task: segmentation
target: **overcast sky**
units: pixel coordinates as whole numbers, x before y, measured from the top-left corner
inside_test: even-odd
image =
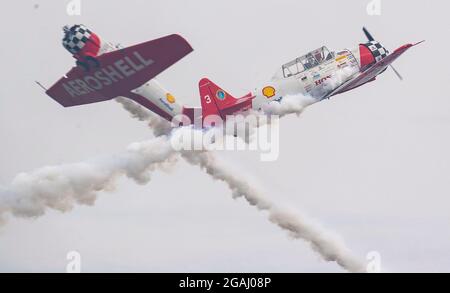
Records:
[[[379,251],[383,266],[394,272],[450,272],[450,121],[448,13],[450,6],[447,1],[382,1],[381,16],[369,16],[365,10],[369,0],[323,1],[252,0],[182,1],[159,0],[151,1],[82,1],[81,16],[67,16],[65,4],[70,1],[10,1],[4,3],[0,20],[3,43],[0,49],[2,61],[0,96],[0,185],[8,185],[17,173],[48,165],[75,162],[100,155],[117,153],[132,142],[145,140],[152,136],[146,125],[133,119],[114,101],[65,109],[48,97],[33,81],[38,80],[49,86],[71,67],[74,61],[61,44],[63,24],[83,23],[105,40],[127,46],[174,33],[182,34],[194,48],[194,52],[157,78],[181,100],[190,105],[199,105],[197,81],[205,75],[238,97],[269,79],[281,64],[323,45],[335,50],[353,47],[366,40],[360,28],[365,24],[375,37],[391,50],[401,45],[426,39],[426,43],[406,53],[394,64],[406,79],[401,83],[389,69],[376,82],[312,106],[300,117],[287,117],[281,121],[280,156],[276,162],[260,162],[258,154],[246,152],[218,153],[243,174],[250,174],[272,200],[301,210],[341,236],[352,250],[363,259],[369,251]],[[78,206],[67,214],[51,211],[37,220],[12,219],[0,231],[0,272],[65,272],[67,252],[74,250],[81,252],[83,272],[342,272],[336,264],[323,262],[303,241],[293,240],[243,200],[233,200],[224,183],[214,181],[195,167],[181,161],[171,173],[156,172],[150,184],[140,186],[127,179],[121,179],[115,192],[102,194],[94,207]]]

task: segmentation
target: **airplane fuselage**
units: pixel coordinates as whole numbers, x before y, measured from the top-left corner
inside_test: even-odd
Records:
[[[253,110],[259,110],[266,104],[275,101],[280,102],[285,96],[296,96],[300,99],[304,99],[305,103],[311,104],[322,100],[325,96],[360,72],[365,64],[361,64],[359,47],[352,50],[342,50],[335,54],[333,52],[333,57],[309,69],[290,74],[283,68],[278,71],[270,81],[255,89],[252,93],[254,97],[252,104]]]

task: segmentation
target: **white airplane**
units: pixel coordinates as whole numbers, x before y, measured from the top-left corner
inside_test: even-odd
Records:
[[[242,113],[251,109],[260,111],[267,103],[280,102],[287,96],[296,96],[309,104],[315,103],[358,87],[374,80],[390,66],[401,80],[400,74],[390,64],[412,47],[420,43],[403,45],[391,53],[377,41],[372,36],[364,27],[363,30],[368,39],[367,43],[359,44],[356,48],[331,51],[324,46],[282,65],[273,78],[261,87],[240,98],[235,98],[205,77],[199,81],[201,108],[186,107],[178,103],[174,95],[162,87],[154,78],[160,73],[194,50],[180,35],[172,35],[126,48],[122,49],[105,42],[83,25],[75,25],[70,28],[66,27],[63,42],[64,47],[75,56],[77,66],[72,69],[46,92],[51,97],[66,107],[98,102],[112,99],[121,96],[129,98],[170,121],[175,117],[182,115],[191,123],[212,115],[219,116],[224,120],[227,116]]]
[[[358,87],[374,80],[389,67],[393,69],[396,75],[402,80],[401,74],[390,64],[410,48],[423,42],[403,45],[391,53],[372,37],[366,28],[362,28],[368,39],[368,43],[360,44],[352,49],[345,49],[335,52],[323,46],[291,61],[281,66],[272,79],[261,87],[241,98],[235,99],[212,82],[206,78],[202,79],[199,83],[202,106],[203,117],[214,114],[219,115],[224,119],[228,115],[236,114],[249,109],[260,110],[267,104],[273,102],[281,102],[285,96],[295,96],[295,98],[302,99],[305,104],[312,104]]]

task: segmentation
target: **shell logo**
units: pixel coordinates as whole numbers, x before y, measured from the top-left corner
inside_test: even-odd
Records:
[[[266,98],[271,98],[275,96],[276,95],[276,91],[274,87],[270,86],[267,86],[263,88],[262,93]]]
[[[169,93],[167,93],[166,96],[167,101],[171,104],[175,103],[176,101],[175,97],[171,94]]]

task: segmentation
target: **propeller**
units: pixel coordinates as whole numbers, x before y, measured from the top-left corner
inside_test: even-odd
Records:
[[[369,41],[375,41],[375,40],[369,31],[364,27],[363,26],[363,31],[365,35]],[[389,65],[389,66],[394,72],[401,81],[403,81],[403,78],[399,72],[394,68],[392,64]]]
[[[395,67],[392,66],[394,65],[389,65],[390,67],[394,72],[400,80],[401,81],[403,81],[403,77],[401,75],[395,68]]]
[[[373,41],[375,40],[368,30],[364,27],[363,26],[363,31],[369,41]]]

